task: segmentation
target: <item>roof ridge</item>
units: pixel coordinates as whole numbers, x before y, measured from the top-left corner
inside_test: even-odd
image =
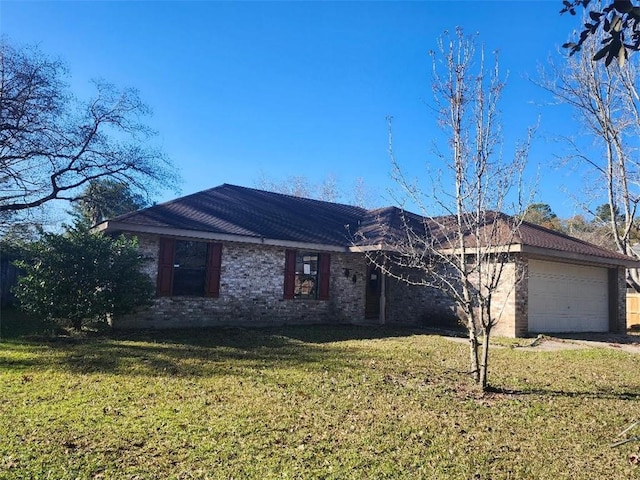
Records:
[[[109,221],[118,221],[126,219],[141,212],[143,212],[156,207],[171,205],[197,195],[201,195],[224,186],[228,184],[223,184],[218,186],[195,192],[169,200],[151,205],[147,207],[123,214],[117,216],[109,219]]]
[[[261,193],[265,193],[271,195],[289,198],[289,199],[307,201],[317,203],[342,206],[352,208],[356,208],[361,210],[364,212],[369,211],[366,208],[355,205],[340,202],[336,202],[308,197],[304,196],[300,196],[267,190],[258,188],[248,187],[224,183],[223,186],[228,186],[236,189],[249,190]]]

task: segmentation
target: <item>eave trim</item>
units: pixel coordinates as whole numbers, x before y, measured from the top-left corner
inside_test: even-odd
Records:
[[[315,250],[333,252],[349,252],[348,247],[309,242],[293,241],[251,236],[199,231],[164,227],[131,224],[122,222],[108,221],[95,226],[93,230],[106,233],[115,232],[142,233],[179,238],[185,238],[212,241],[222,241],[274,246],[289,248]]]

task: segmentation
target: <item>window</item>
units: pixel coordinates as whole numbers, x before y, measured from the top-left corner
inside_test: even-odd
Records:
[[[327,300],[329,296],[330,260],[330,255],[325,253],[300,252],[295,250],[287,250],[285,253],[285,274],[284,299],[312,299]]]
[[[204,296],[205,288],[208,244],[202,242],[188,241],[175,241],[173,286],[172,293],[177,296]]]
[[[218,243],[211,243],[161,238],[160,243],[157,294],[161,296],[200,296],[217,297],[219,293],[221,257],[222,245]]]
[[[296,264],[294,286],[294,298],[310,298],[315,299],[317,298],[318,264],[318,254],[305,253],[305,254],[296,254]]]

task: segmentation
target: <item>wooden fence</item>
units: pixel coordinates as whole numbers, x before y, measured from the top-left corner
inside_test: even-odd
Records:
[[[627,328],[631,328],[640,329],[640,293],[627,293],[626,298],[627,324]]]

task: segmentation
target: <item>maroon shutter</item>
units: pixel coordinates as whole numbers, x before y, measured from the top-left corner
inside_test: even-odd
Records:
[[[296,252],[295,250],[285,250],[285,261],[284,284],[284,292],[283,299],[294,299],[295,283]]]
[[[160,238],[159,249],[157,284],[157,288],[156,292],[158,296],[171,296],[172,292],[173,276],[173,270],[175,250],[175,242],[173,239],[165,238]]]
[[[329,300],[330,271],[330,254],[326,253],[322,253],[319,257],[319,291],[318,300]]]
[[[208,254],[206,275],[205,296],[218,298],[220,291],[221,264],[222,250],[222,244],[218,243],[210,243],[208,247]]]

